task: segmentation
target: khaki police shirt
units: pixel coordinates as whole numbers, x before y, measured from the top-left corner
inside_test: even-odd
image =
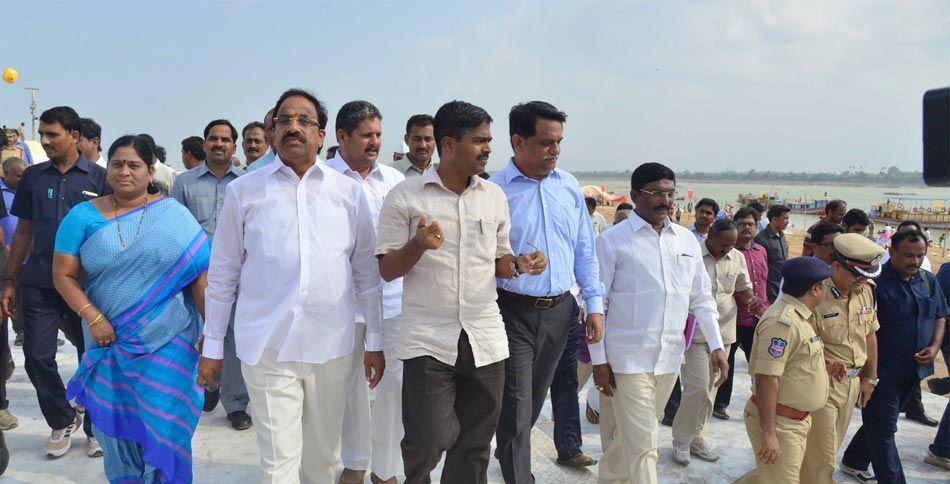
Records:
[[[832,279],[828,278],[823,282],[827,289],[824,299],[815,309],[814,328],[824,344],[824,351],[830,360],[841,362],[850,367],[862,367],[867,359],[867,335],[877,331],[880,327],[877,317],[876,303],[873,293],[872,281],[862,285],[858,290],[845,295],[837,289]]]
[[[740,251],[733,249],[717,261],[710,253],[705,242],[701,242],[703,261],[711,282],[712,290],[719,314],[718,321],[724,345],[736,343],[736,322],[738,307],[733,293],[753,289],[745,258]],[[706,342],[701,331],[695,331],[693,338],[693,342]]]
[[[785,294],[768,309],[756,327],[749,367],[753,380],[752,392],[755,393],[755,375],[779,376],[778,403],[801,411],[810,412],[820,409],[825,403],[828,396],[829,384],[824,362],[824,355],[821,339],[816,334],[809,320],[814,314],[797,299]]]

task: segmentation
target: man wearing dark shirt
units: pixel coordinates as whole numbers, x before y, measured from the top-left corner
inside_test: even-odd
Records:
[[[81,358],[84,348],[81,318],[71,310],[54,288],[52,282],[52,263],[54,242],[59,223],[74,205],[113,192],[106,182],[106,170],[89,161],[77,152],[81,127],[79,115],[70,107],[54,107],[41,114],[39,130],[42,144],[51,161],[30,166],[24,171],[10,212],[19,218],[13,239],[0,302],[6,315],[13,316],[18,310],[23,312],[25,332],[24,354],[26,371],[36,390],[41,410],[52,431],[51,436],[44,446],[46,455],[53,458],[60,457],[69,450],[71,434],[83,423],[83,415],[66,400],[65,388],[59,374],[55,358],[57,334],[61,324]],[[88,440],[87,452],[92,458],[103,453],[91,433],[91,424],[86,420],[84,427]],[[32,244],[33,249],[20,277],[21,291],[19,309],[16,302],[15,280]]]
[[[765,248],[768,256],[768,262],[769,272],[767,280],[767,292],[769,304],[773,303],[778,295],[781,281],[781,266],[788,257],[788,245],[783,230],[788,227],[790,209],[783,205],[773,205],[767,210],[768,225],[755,237],[754,241]]]

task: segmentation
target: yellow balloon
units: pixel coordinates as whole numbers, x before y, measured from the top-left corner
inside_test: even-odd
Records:
[[[18,71],[12,68],[8,67],[8,68],[4,69],[2,77],[4,81],[11,84],[15,83],[18,78]]]

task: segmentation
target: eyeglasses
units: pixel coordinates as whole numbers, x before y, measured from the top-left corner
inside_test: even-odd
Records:
[[[654,191],[642,189],[637,189],[642,193],[658,198],[667,198],[674,199],[676,194],[676,190],[662,191],[663,190]]]
[[[275,124],[284,127],[288,127],[294,120],[302,128],[315,127],[319,125],[318,119],[307,115],[302,114],[300,115],[279,115],[274,117]]]

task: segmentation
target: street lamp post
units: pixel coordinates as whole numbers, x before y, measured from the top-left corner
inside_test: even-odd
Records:
[[[31,121],[31,139],[35,140],[36,132],[36,122],[38,119],[36,115],[36,92],[40,88],[32,87],[26,87],[26,89],[31,91],[30,115]]]

